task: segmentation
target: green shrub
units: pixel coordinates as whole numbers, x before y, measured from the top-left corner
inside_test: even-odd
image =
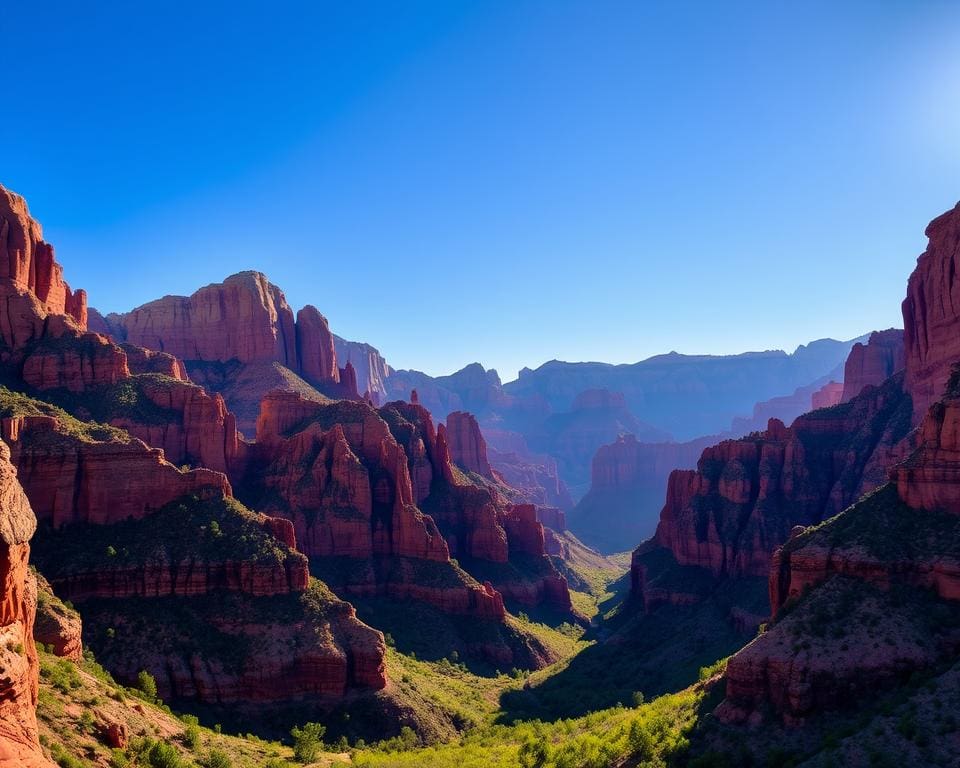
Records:
[[[326,730],[322,724],[316,723],[306,723],[302,728],[294,727],[291,731],[293,742],[294,757],[298,762],[307,763],[315,761],[321,751],[322,739]]]
[[[148,699],[153,700],[157,699],[157,685],[154,676],[145,670],[141,670],[138,675],[137,680],[137,689],[141,691]]]
[[[195,716],[189,715],[185,715],[181,718],[185,726],[185,728],[182,739],[185,745],[192,750],[196,750],[200,745],[200,734],[199,721]]]
[[[203,768],[232,768],[232,763],[228,755],[221,750],[216,749],[212,749],[201,762]]]
[[[186,768],[186,763],[180,755],[176,748],[169,744],[157,741],[152,744],[147,754],[147,760],[151,768]]]

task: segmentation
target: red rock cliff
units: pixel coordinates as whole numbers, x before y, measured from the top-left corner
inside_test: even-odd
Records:
[[[960,207],[960,203],[954,209],[933,220],[926,229],[928,244],[908,282],[907,295],[902,305],[906,364],[906,387],[913,397],[915,421],[919,422],[929,407],[943,395],[953,364],[960,359],[960,335],[957,331],[960,308]]]
[[[900,329],[889,329],[884,331],[876,331],[871,334],[867,344],[857,343],[852,348],[845,365],[842,402],[846,402],[861,393],[866,386],[878,386],[905,366],[904,335]]]
[[[813,525],[835,514],[886,480],[886,469],[902,456],[901,441],[909,430],[910,399],[902,390],[902,376],[891,379],[882,387],[869,390],[845,405],[800,416],[790,428],[772,419],[767,430],[738,440],[725,441],[704,451],[696,471],[675,471],[670,478],[667,499],[653,543],[670,550],[680,565],[697,565],[718,576],[768,575],[772,550],[786,539],[794,525]]]
[[[452,460],[468,472],[473,472],[489,479],[494,479],[493,473],[487,457],[487,446],[475,417],[471,414],[459,411],[448,414],[446,422],[447,441]]]
[[[0,420],[0,435],[10,445],[11,457],[24,488],[39,518],[58,526],[74,522],[101,524],[142,516],[185,494],[209,494],[231,495],[230,485],[223,474],[205,469],[182,472],[164,460],[163,451],[149,448],[139,440],[105,439],[81,439],[71,434],[53,416],[7,416]]]
[[[36,521],[26,496],[18,482],[7,445],[0,443],[0,766],[35,768],[54,766],[44,756],[39,745],[36,718],[39,668],[33,634],[36,606],[36,582],[28,571],[29,543],[36,526]]]
[[[333,337],[326,318],[312,305],[308,305],[297,312],[296,329],[297,351],[300,374],[310,382],[339,382],[339,372]]]
[[[47,313],[70,315],[81,330],[85,329],[87,321],[86,294],[81,289],[73,293],[63,279],[62,266],[55,262],[53,247],[43,240],[41,226],[30,216],[25,200],[20,196],[0,187],[0,280],[9,280],[18,287],[33,292]]]

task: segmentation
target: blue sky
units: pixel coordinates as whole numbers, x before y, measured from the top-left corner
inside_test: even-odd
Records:
[[[555,359],[630,362],[661,352],[720,353],[793,346],[820,337],[847,338],[900,323],[899,304],[928,220],[960,200],[960,7],[947,2],[644,2],[479,0],[475,2],[274,2],[268,3],[7,3],[2,10],[5,119],[0,121],[1,183],[26,195],[74,286],[87,288],[92,306],[120,311],[166,293],[186,293],[242,269],[260,269],[285,290],[291,305],[317,304],[338,334],[377,345],[393,364],[440,375],[477,359],[510,380],[520,367]]]

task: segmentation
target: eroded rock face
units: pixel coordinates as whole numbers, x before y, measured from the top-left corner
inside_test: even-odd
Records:
[[[949,379],[952,365],[960,359],[960,335],[957,331],[960,308],[960,280],[957,275],[960,258],[960,203],[954,209],[933,220],[926,229],[928,244],[908,282],[907,295],[902,305],[906,364],[906,387],[913,397],[915,421],[919,421],[930,406],[942,396]]]
[[[108,419],[111,424],[121,428],[153,447],[162,449],[167,459],[176,464],[203,467],[237,478],[244,469],[249,447],[238,432],[236,418],[227,408],[223,398],[218,393],[212,396],[199,386],[167,379],[144,377],[138,383],[139,390],[147,401],[162,413],[170,414],[167,418],[147,419],[121,415]]]
[[[351,362],[356,370],[358,392],[369,392],[375,397],[377,402],[385,400],[388,392],[386,381],[393,371],[377,349],[367,343],[348,341],[334,334],[333,338],[337,361],[341,363]]]
[[[950,614],[949,603],[960,603],[960,560],[955,543],[960,532],[960,515],[909,507],[900,497],[894,485],[886,485],[818,528],[797,528],[773,557],[769,581],[773,628],[731,658],[727,668],[727,699],[716,714],[729,722],[761,719],[764,711],[771,710],[788,723],[796,724],[825,709],[858,706],[866,693],[903,680],[912,671],[927,668],[944,656],[955,654],[957,639],[950,622],[929,621],[930,612]]]
[[[358,561],[346,589],[360,595],[384,594],[427,601],[445,611],[502,619],[502,587],[536,601],[570,602],[565,583],[546,557],[542,527],[532,506],[529,521],[513,514],[512,506],[497,493],[496,486],[475,485],[454,471],[444,424],[435,429],[430,413],[419,403],[390,402],[378,410],[366,402],[340,401],[334,403],[309,400],[291,392],[275,392],[264,400],[258,425],[256,462],[266,464],[256,506],[293,520],[300,548],[312,557],[346,557]],[[451,555],[466,563],[479,561],[506,564],[513,554],[543,561],[529,578],[522,575],[482,588],[450,563]],[[389,557],[404,561],[390,570],[386,579],[359,562]],[[431,585],[439,581],[447,582],[441,589]]]
[[[183,472],[166,462],[162,450],[147,447],[142,441],[117,439],[91,440],[74,437],[54,416],[7,416],[0,420],[0,435],[9,444],[11,457],[23,486],[40,520],[50,522],[54,527],[77,522],[104,524],[129,518],[138,518],[185,494],[231,494],[230,484],[224,475],[204,468]]]
[[[900,329],[889,329],[884,331],[876,331],[872,333],[866,345],[858,343],[853,346],[845,365],[842,402],[847,402],[861,393],[866,386],[878,386],[891,376],[903,369],[905,365],[904,334]]]
[[[74,293],[63,279],[63,268],[55,261],[53,247],[43,240],[41,226],[30,216],[26,202],[23,197],[0,187],[0,280],[8,280],[20,288],[31,292],[38,300],[46,313],[69,315],[82,331],[87,327],[86,293],[80,289]]]
[[[281,501],[274,512],[292,517],[300,549],[310,556],[340,555],[349,557],[398,556],[446,562],[449,558],[447,547],[434,522],[416,508],[413,486],[406,456],[377,412],[365,403],[343,401],[336,403],[310,402],[292,393],[275,393],[264,400],[257,440],[269,462],[262,481],[266,490]],[[283,433],[293,425],[315,419],[287,438]],[[323,421],[331,425],[324,430]]]
[[[448,414],[446,422],[446,429],[448,445],[452,460],[466,471],[472,472],[492,480],[494,476],[487,455],[487,446],[475,417],[471,414],[459,411]]]
[[[209,598],[180,598],[177,611],[184,621],[244,651],[240,659],[231,659],[199,650],[187,655],[181,648],[187,629],[158,623],[145,612],[141,618],[152,631],[148,643],[130,623],[130,617],[140,617],[145,600],[99,601],[86,609],[89,620],[99,627],[116,627],[116,639],[97,650],[97,654],[120,680],[134,682],[141,667],[149,670],[156,679],[160,696],[168,700],[191,701],[244,708],[271,703],[315,701],[320,711],[349,693],[364,689],[380,690],[386,685],[384,637],[358,620],[353,607],[314,583],[306,593],[269,598],[252,598],[233,593],[222,593]],[[286,622],[270,621],[279,612],[289,618]]]
[[[127,313],[95,318],[96,326],[117,338],[147,349],[168,353],[190,364],[205,363],[238,363],[242,365],[274,363],[284,366],[313,385],[337,391],[342,381],[334,340],[325,317],[314,307],[309,305],[298,311],[296,319],[281,290],[259,272],[242,272],[227,278],[222,283],[206,286],[188,297],[168,296],[137,308]]]
[[[960,397],[949,396],[931,406],[919,429],[916,439],[919,447],[908,459],[891,470],[891,478],[895,485],[900,498],[908,505],[916,509],[943,510],[960,515]]]
[[[339,382],[339,372],[333,336],[330,331],[327,319],[311,304],[298,311],[296,323],[297,357],[299,364],[299,372],[307,381],[319,383],[328,382]]]
[[[28,569],[30,549],[29,542],[36,526],[36,521],[26,496],[18,483],[8,447],[0,442],[0,766],[53,767],[44,757],[39,744],[36,719],[39,668],[33,634],[37,595],[35,581]]]
[[[794,525],[813,525],[839,512],[865,493],[885,483],[887,469],[906,451],[901,442],[910,429],[910,398],[903,392],[901,376],[890,379],[883,387],[870,389],[842,407],[809,413],[797,419],[790,428],[772,419],[766,431],[737,440],[725,441],[704,451],[696,469],[671,473],[667,499],[653,542],[670,550],[679,564],[699,566],[716,576],[767,576],[771,552],[784,541]]]
[[[811,395],[811,409],[816,410],[822,408],[831,407],[840,403],[843,399],[844,384],[840,382],[830,381]]]
[[[46,647],[55,655],[79,662],[83,656],[82,633],[82,623],[78,613],[64,604],[53,592],[52,587],[42,575],[37,574],[37,610],[34,631],[34,639]]]
[[[125,330],[127,341],[138,346],[169,353],[183,360],[227,361],[235,358],[241,362],[278,361],[292,369],[297,370],[296,334],[293,313],[281,291],[260,272],[244,272],[227,278],[223,283],[206,286],[189,297],[166,296],[115,318]]]
[[[153,351],[127,343],[120,345],[127,358],[127,364],[131,374],[159,374],[188,383],[189,379],[185,365],[177,358],[167,353]]]

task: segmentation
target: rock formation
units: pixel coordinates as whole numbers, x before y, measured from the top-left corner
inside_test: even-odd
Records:
[[[826,384],[812,394],[811,399],[811,409],[816,410],[822,408],[831,407],[840,403],[843,399],[844,383],[831,381]]]
[[[106,435],[100,440],[94,430],[77,436],[76,426],[49,415],[27,415],[17,414],[0,417],[0,435],[9,444],[12,460],[39,519],[57,526],[79,522],[104,524],[129,518],[139,518],[175,499],[187,494],[231,494],[230,485],[224,475],[204,468],[184,472],[165,461],[163,453],[121,433]]]
[[[28,569],[30,550],[29,542],[36,526],[36,520],[25,495],[18,482],[7,445],[0,443],[0,765],[14,767],[45,768],[54,766],[44,756],[39,744],[36,720],[39,668],[33,632],[37,596],[35,580]]]
[[[85,330],[87,321],[86,293],[80,289],[74,293],[63,279],[62,267],[55,261],[53,247],[43,240],[41,227],[30,215],[24,198],[0,187],[0,281],[9,281],[17,287],[31,293],[40,303],[45,313],[69,316],[81,330]]]
[[[960,258],[960,203],[955,208],[935,219],[928,225],[926,232],[929,242],[908,282],[907,295],[903,303],[906,386],[913,398],[915,420],[919,421],[930,406],[943,395],[953,364],[960,360],[960,337],[957,333],[960,281],[957,275],[958,262]]]
[[[369,391],[379,402],[386,398],[388,391],[386,381],[393,371],[377,349],[368,344],[358,342],[348,341],[338,336],[333,336],[336,358],[341,363],[351,362],[357,373],[357,383],[358,391],[363,392]]]
[[[42,575],[37,574],[37,609],[34,630],[34,639],[55,655],[78,662],[82,659],[83,653],[81,619],[77,611],[67,606],[54,594],[51,586]]]
[[[473,472],[492,481],[494,476],[487,457],[487,446],[475,417],[471,414],[459,411],[448,414],[446,421],[446,430],[448,445],[452,460],[467,472]]]
[[[703,452],[696,471],[675,471],[670,478],[667,500],[652,545],[668,548],[681,565],[694,565],[708,570],[715,576],[767,575],[772,550],[786,539],[794,525],[813,525],[833,515],[886,481],[886,470],[893,462],[910,427],[910,398],[902,391],[902,375],[889,380],[883,387],[868,390],[843,407],[804,414],[789,428],[772,419],[767,431],[714,445]]]
[[[903,330],[889,329],[885,331],[872,332],[867,344],[858,343],[854,345],[845,364],[842,402],[847,402],[862,392],[866,386],[878,386],[905,366],[904,338]]]
[[[653,533],[663,501],[669,475],[675,469],[692,469],[704,448],[714,442],[714,438],[707,437],[685,443],[641,443],[631,434],[619,436],[613,443],[600,447],[593,458],[590,489],[570,514],[569,523],[572,531],[585,543],[605,553],[621,551],[625,543],[643,540]]]
[[[872,463],[889,468],[890,482],[815,528],[797,526],[773,556],[768,579],[773,626],[728,661],[725,700],[716,713],[724,723],[757,722],[771,711],[788,724],[800,724],[825,710],[861,706],[863,699],[956,655],[955,625],[960,599],[960,555],[956,543],[960,534],[960,394],[955,366],[960,360],[956,339],[960,318],[952,307],[956,260],[960,253],[960,205],[928,226],[929,244],[911,277],[903,306],[905,349],[901,354],[897,331],[873,334],[867,346],[856,345],[848,361],[845,399],[853,390],[861,390],[849,403],[819,413],[830,413],[880,396],[902,380],[911,413],[898,414],[897,422],[915,423],[923,415],[921,427]],[[900,366],[903,353],[906,371],[877,386],[882,375]],[[854,440],[846,452],[869,453],[869,441]],[[902,430],[887,430],[891,438]]]
[[[339,382],[340,378],[333,336],[330,331],[326,318],[312,305],[308,305],[297,312],[296,328],[297,356],[299,367],[294,367],[308,382]]]
[[[125,341],[146,348],[169,353],[183,360],[226,361],[233,359],[245,362],[277,361],[297,371],[296,332],[293,313],[281,291],[269,282],[263,274],[255,272],[242,272],[227,278],[223,283],[206,286],[189,297],[169,296],[154,301],[111,319],[125,331]]]

